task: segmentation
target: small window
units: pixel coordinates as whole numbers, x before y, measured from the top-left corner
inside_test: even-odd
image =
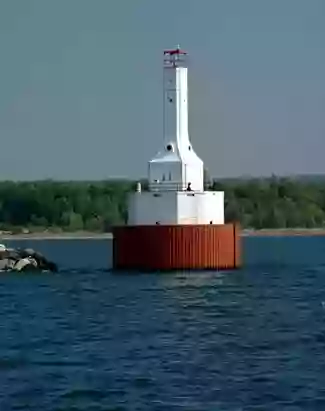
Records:
[[[173,180],[172,179],[172,176],[170,171],[169,173],[169,181]]]
[[[165,181],[165,174],[163,174],[162,179],[162,181]]]

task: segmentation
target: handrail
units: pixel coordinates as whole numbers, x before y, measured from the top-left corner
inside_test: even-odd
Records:
[[[145,191],[188,191],[187,188],[187,184],[178,182],[179,183],[163,181],[161,182],[152,182],[148,184],[148,186]],[[210,191],[211,187],[211,185],[207,183],[204,183],[203,188],[206,191]],[[194,191],[195,192],[197,190],[193,189],[188,192]]]
[[[186,191],[187,185],[183,183],[162,182],[161,182],[157,183],[150,183],[149,186],[150,191],[162,191],[160,190],[167,191]]]

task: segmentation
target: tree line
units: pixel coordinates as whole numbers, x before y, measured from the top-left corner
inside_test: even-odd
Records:
[[[96,182],[61,182],[49,181],[27,182],[0,182],[0,230],[8,230],[16,233],[23,229],[33,231],[78,231],[83,230],[97,232],[109,231],[113,225],[125,224],[127,220],[127,197],[130,192],[135,190],[136,182],[124,180],[111,180]],[[212,181],[207,188],[213,190],[221,190],[225,192],[225,209],[226,221],[239,221],[243,227],[256,229],[265,228],[316,228],[325,226],[325,180],[309,181],[273,177],[268,179],[256,179],[225,181]],[[146,182],[142,181],[142,186],[146,189]]]

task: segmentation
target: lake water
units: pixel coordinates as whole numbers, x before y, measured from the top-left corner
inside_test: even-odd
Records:
[[[236,272],[213,272],[140,275],[114,274],[107,270],[111,263],[111,248],[109,240],[69,240],[9,242],[38,249],[59,263],[62,269],[59,274],[27,275],[1,274],[0,280],[0,410],[73,410],[98,411],[105,410],[200,411],[279,410],[284,411],[325,410],[325,237],[297,238],[244,238],[245,268]]]

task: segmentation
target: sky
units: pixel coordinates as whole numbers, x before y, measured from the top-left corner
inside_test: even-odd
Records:
[[[162,145],[162,51],[180,44],[189,54],[189,133],[194,149],[203,160],[211,177],[224,177],[325,173],[325,0],[90,0],[0,0],[0,179],[29,180],[41,179],[80,180],[123,178],[139,179],[146,176],[148,162]]]

